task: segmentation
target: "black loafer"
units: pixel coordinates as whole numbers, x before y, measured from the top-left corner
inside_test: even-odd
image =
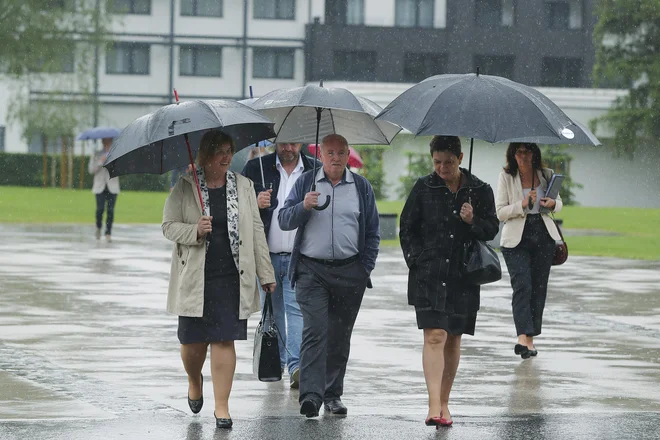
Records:
[[[530,357],[531,355],[530,351],[527,346],[520,344],[516,344],[514,348],[514,351],[516,355],[520,355],[522,359],[526,359]]]
[[[324,403],[324,407],[325,411],[335,415],[347,415],[347,407],[342,403],[340,399],[334,399],[328,401]]]
[[[223,429],[231,429],[233,425],[233,422],[231,418],[218,418],[215,416],[215,412],[214,411],[214,415],[216,422],[216,428]]]
[[[188,395],[188,404],[191,410],[194,414],[196,414],[200,412],[203,406],[204,401],[203,398],[203,375],[201,375],[201,380],[202,396],[197,400],[192,400]]]
[[[302,402],[300,409],[300,414],[304,415],[308,418],[317,417],[319,416],[319,407],[321,406],[312,400],[308,399]]]
[[[538,355],[538,351],[535,349],[531,349],[533,350],[529,350],[530,356],[532,356],[533,357]]]

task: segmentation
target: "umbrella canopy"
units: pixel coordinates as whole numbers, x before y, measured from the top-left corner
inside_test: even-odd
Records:
[[[574,133],[574,138],[569,142],[563,138],[559,138],[552,136],[532,136],[515,139],[510,139],[509,142],[530,142],[540,144],[563,144],[568,143],[582,145],[598,146],[602,144],[592,132],[585,126],[579,122],[573,120],[573,125],[568,125],[567,129]],[[566,133],[570,136],[569,132]]]
[[[558,143],[581,143],[595,137],[583,126],[577,125],[551,100],[535,89],[501,77],[477,74],[459,74],[438,75],[426,79],[402,93],[378,115],[377,120],[386,120],[400,125],[416,135],[453,135],[480,139],[493,143],[536,137],[548,141],[553,139]]]
[[[84,131],[77,136],[75,140],[90,140],[108,138],[116,138],[120,134],[120,130],[116,128],[112,127],[95,127]]]
[[[309,85],[302,87],[275,90],[259,98],[241,101],[258,110],[275,122],[276,142],[318,143],[317,134],[321,138],[329,134],[339,134],[345,137],[350,144],[389,144],[401,129],[398,125],[384,120],[373,120],[383,108],[369,100],[355,95],[348,90],[341,88],[327,88],[320,86]],[[322,109],[319,122],[317,118],[317,109]]]
[[[359,154],[356,150],[349,146],[349,157],[348,166],[354,168],[363,168],[363,162]],[[316,158],[319,154],[318,149],[316,144],[309,144],[307,148],[309,152],[313,154]]]
[[[217,129],[231,136],[235,143],[237,151],[259,141],[274,137],[273,123],[260,113],[236,101],[224,100],[194,100],[165,106],[150,114],[141,117],[129,124],[114,141],[104,165],[108,170],[111,177],[137,173],[160,174],[190,163],[190,155],[195,155],[202,137],[209,129]],[[187,150],[186,137],[190,141],[191,153]]]

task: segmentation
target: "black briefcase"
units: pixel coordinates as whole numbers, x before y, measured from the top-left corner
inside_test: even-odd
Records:
[[[253,355],[253,372],[261,382],[273,382],[281,380],[282,374],[280,363],[279,345],[278,343],[279,333],[274,323],[272,307],[272,301],[270,293],[266,293],[261,320],[258,325],[255,332]]]

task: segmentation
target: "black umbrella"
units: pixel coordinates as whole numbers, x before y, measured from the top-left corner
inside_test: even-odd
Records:
[[[473,144],[474,137],[491,143],[519,141],[546,143],[594,144],[593,140],[599,143],[595,137],[586,127],[576,124],[551,100],[535,89],[502,77],[483,75],[477,74],[451,74],[434,76],[426,79],[402,93],[377,116],[377,120],[386,120],[400,125],[416,135],[453,135],[471,138],[469,168],[471,172]]]
[[[274,137],[273,123],[260,113],[238,102],[227,100],[200,100],[180,102],[175,89],[176,103],[162,107],[154,112],[141,117],[126,126],[114,141],[104,165],[108,170],[111,177],[129,174],[161,174],[191,163],[201,205],[204,206],[195,170],[194,159],[202,136],[209,130],[217,129],[232,137],[237,151],[259,141]]]
[[[381,107],[369,100],[358,96],[343,88],[324,88],[322,80],[319,86],[310,85],[303,87],[275,90],[248,104],[275,122],[276,142],[319,143],[319,137],[337,133],[345,137],[350,144],[389,144],[401,128],[395,124],[382,120],[374,120],[375,116],[381,111]],[[326,203],[314,208],[320,210],[327,208],[330,202],[330,196],[327,196]],[[316,187],[315,179],[312,179],[311,191],[315,191]],[[314,161],[314,173],[316,173],[316,161]]]

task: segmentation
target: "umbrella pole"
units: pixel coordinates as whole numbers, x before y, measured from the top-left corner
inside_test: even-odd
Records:
[[[260,142],[257,142],[258,155],[259,159],[261,176],[262,182],[262,187],[266,190],[265,184],[265,180],[263,168],[262,156],[260,148]],[[252,86],[249,86],[250,98],[253,98],[253,91]]]
[[[473,147],[474,142],[474,138],[471,138],[470,147],[469,166],[469,170],[470,174],[472,174],[472,170],[471,172],[472,166]]]
[[[321,116],[323,109],[321,108],[316,108],[317,114],[316,141],[316,145],[315,156],[312,181],[312,185],[311,190],[312,192],[316,191],[316,166],[319,149],[319,132],[320,128]],[[314,207],[315,210],[323,210],[327,208],[331,200],[331,196],[327,194],[325,204]]]
[[[187,134],[183,134],[186,144],[192,169],[192,173],[194,178],[199,199],[202,212],[202,215],[204,215],[204,205],[199,182],[194,162],[188,136]]]

